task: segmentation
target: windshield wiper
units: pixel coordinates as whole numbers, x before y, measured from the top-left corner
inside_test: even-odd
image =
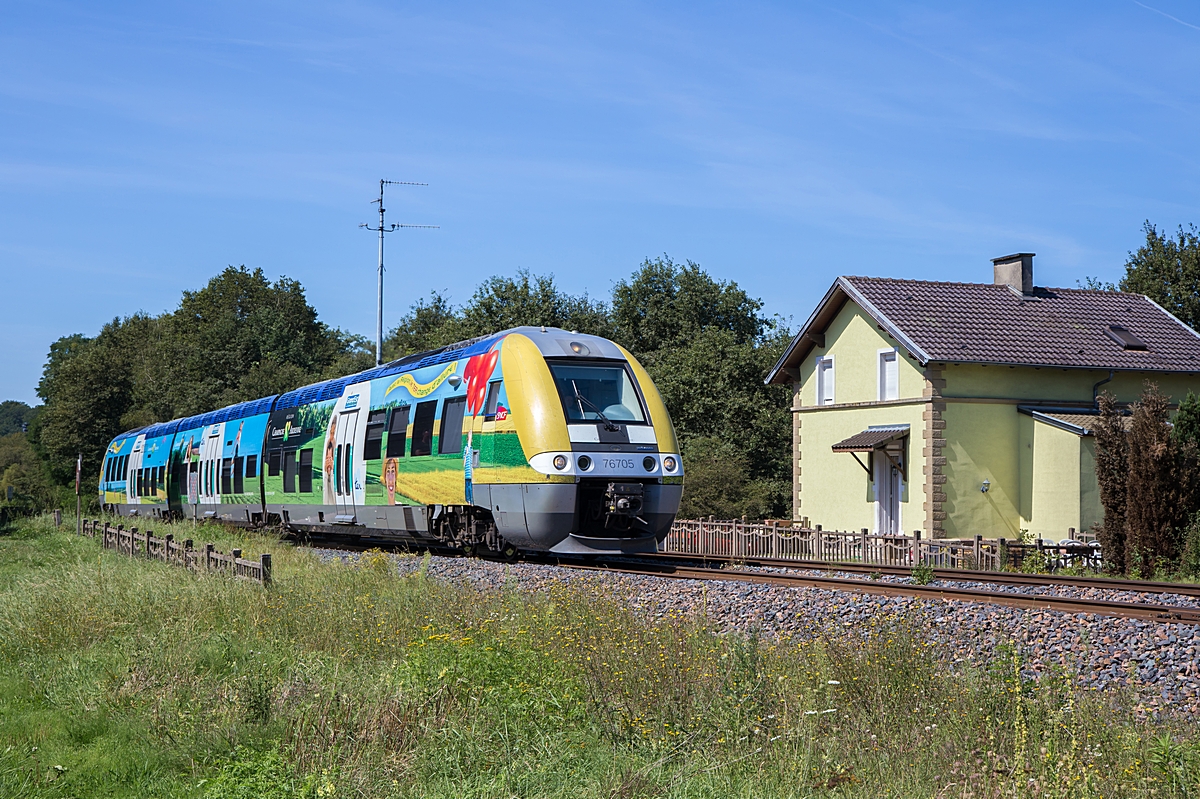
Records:
[[[575,399],[579,402],[581,416],[584,415],[583,403],[589,405],[604,423],[605,429],[611,432],[615,432],[620,430],[620,426],[612,421],[600,410],[598,406],[580,393],[575,380],[571,380],[575,395]]]

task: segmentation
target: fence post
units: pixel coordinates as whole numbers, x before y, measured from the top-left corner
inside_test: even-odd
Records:
[[[911,544],[911,564],[915,567],[918,563],[918,559],[920,552],[920,543],[923,531],[919,530],[914,530],[913,537]]]
[[[215,547],[213,543],[207,543],[205,546],[205,570],[207,571],[211,569],[212,554]]]
[[[162,560],[169,563],[171,559],[171,547],[173,540],[173,534],[168,533],[164,537]]]
[[[263,585],[270,585],[272,578],[272,556],[268,553],[264,553],[260,555],[260,580]]]
[[[974,560],[975,562],[974,569],[982,569],[981,561],[982,557],[982,535],[976,534],[974,537]]]
[[[237,561],[242,555],[242,549],[234,549],[231,551],[232,559],[230,566],[230,571],[233,576],[237,576],[239,573],[239,565]]]
[[[61,509],[55,509],[54,512],[54,523],[56,528],[61,527],[62,523],[62,513]]]
[[[1073,543],[1076,539],[1076,528],[1072,527],[1068,527],[1068,536]]]
[[[999,536],[997,550],[997,571],[1002,571],[1006,569],[1008,565],[1008,552],[1007,539]]]

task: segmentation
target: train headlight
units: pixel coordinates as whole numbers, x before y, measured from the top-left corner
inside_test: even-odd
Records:
[[[568,461],[566,457],[562,455],[556,455],[553,460],[553,464],[555,468],[560,471],[566,469]]]
[[[643,465],[646,471],[653,471],[657,464],[656,460],[650,456],[646,456],[643,460]]]
[[[672,456],[668,456],[663,459],[663,466],[666,471],[671,472],[675,471],[677,467],[677,460]]]
[[[582,471],[586,471],[590,469],[592,465],[592,458],[586,455],[581,455],[577,460],[578,468]]]
[[[586,356],[590,354],[590,349],[584,344],[580,342],[571,342],[569,346],[572,351],[577,355]]]

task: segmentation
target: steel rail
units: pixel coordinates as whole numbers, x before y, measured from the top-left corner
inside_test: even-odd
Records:
[[[1200,597],[1200,584],[1173,583],[1098,577],[1075,577],[1004,572],[939,568],[933,567],[933,576],[938,579],[972,582],[983,582],[1016,586],[1075,587]],[[641,556],[649,560],[680,564],[706,564],[713,563],[773,568],[803,569],[897,576],[912,576],[912,567],[839,562],[749,557],[737,557],[660,553]]]
[[[1020,608],[1031,608],[1129,618],[1165,623],[1200,624],[1200,608],[1177,607],[1162,605],[1052,596],[937,586],[871,582],[862,580],[819,576],[682,566],[637,564],[617,559],[600,560],[590,563],[559,558],[556,565],[574,569],[603,571],[678,579],[736,581],[797,587],[813,587],[880,595],[963,601],[1003,605]]]

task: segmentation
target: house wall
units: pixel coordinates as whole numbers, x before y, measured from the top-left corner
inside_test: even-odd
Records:
[[[1095,384],[1108,378],[1109,371],[961,364],[947,364],[944,370],[946,385],[944,393],[946,397],[984,398],[1091,404]],[[1160,390],[1172,397],[1173,402],[1178,403],[1189,389],[1200,394],[1200,374],[1164,374],[1150,375],[1140,372],[1116,372],[1111,381],[1100,386],[1098,390],[1111,392],[1121,402],[1135,402],[1143,391],[1145,381],[1149,378],[1159,385]]]
[[[1104,510],[1101,502],[1095,468],[1095,436],[1087,436],[1080,439],[1080,456],[1079,460],[1080,482],[1080,506],[1079,523],[1075,528],[1082,533],[1103,522]]]
[[[1069,527],[1079,529],[1083,480],[1095,483],[1095,474],[1085,475],[1081,467],[1081,435],[1032,419],[1032,440],[1023,443],[1032,449],[1032,503],[1022,511],[1021,527],[1038,537],[1057,541],[1067,537]]]
[[[947,478],[943,486],[946,497],[943,506],[946,515],[941,535],[948,538],[971,537],[975,535],[1018,537],[1020,528],[1021,483],[1018,450],[1020,418],[1015,405],[947,402],[942,415],[946,422],[943,473]],[[990,482],[988,493],[980,490],[984,479]]]
[[[911,403],[906,405],[829,409],[795,415],[802,444],[796,518],[808,517],[811,524],[821,524],[825,529],[852,530],[875,528],[875,513],[871,478],[850,453],[833,453],[831,445],[874,425],[908,424],[910,428],[906,455],[907,487],[901,499],[901,528],[910,531],[924,528],[922,480],[924,463],[921,438],[923,403]],[[870,466],[866,453],[856,453],[859,459]]]
[[[827,347],[815,347],[799,367],[800,380],[794,387],[794,409],[812,409],[793,414],[794,478],[794,518],[806,518],[826,529],[875,529],[875,516],[871,479],[850,453],[832,453],[831,445],[873,425],[909,424],[910,433],[906,457],[908,478],[901,504],[901,521],[904,529],[912,530],[924,527],[923,494],[922,413],[925,406],[921,399],[925,385],[923,370],[900,348],[898,359],[898,401],[878,403],[879,350],[898,345],[853,303],[847,303],[825,332]],[[816,358],[832,354],[835,374],[834,405],[815,410],[817,400],[815,374]],[[857,456],[867,463],[865,453]]]
[[[836,404],[874,402],[878,400],[879,349],[898,347],[897,342],[883,331],[853,303],[848,302],[830,325],[825,334],[826,347],[814,347],[800,366],[800,405],[811,406],[817,403],[817,388],[814,376],[817,357],[831,355],[834,359],[835,384],[834,399]],[[898,397],[903,398],[921,397],[924,385],[922,368],[900,347],[898,355]]]

